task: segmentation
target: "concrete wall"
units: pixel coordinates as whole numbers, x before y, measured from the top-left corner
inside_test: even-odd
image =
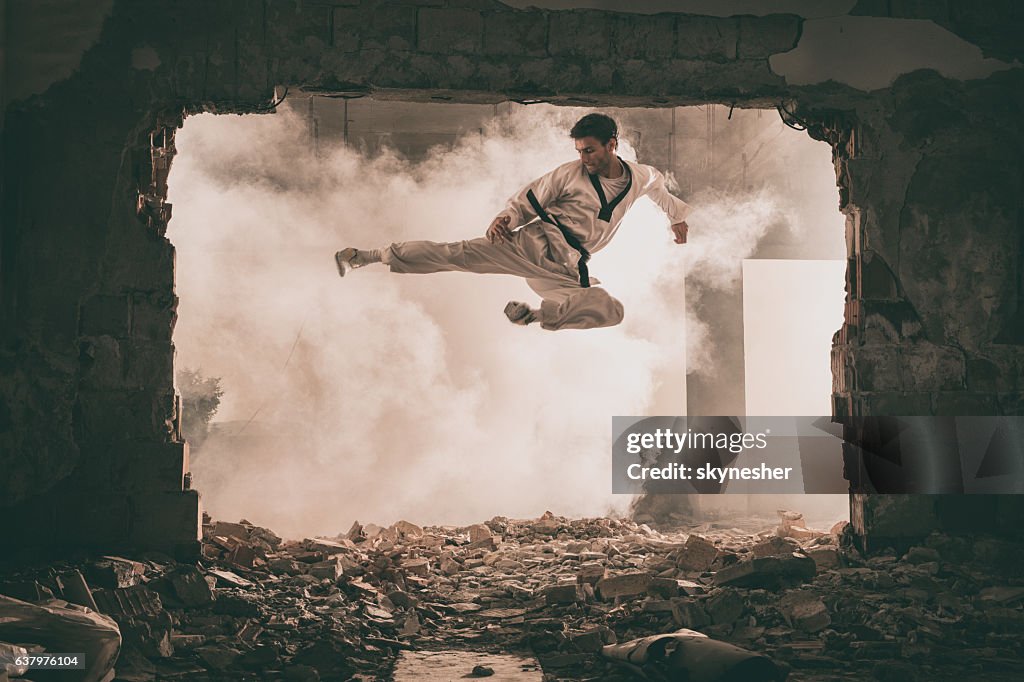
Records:
[[[1022,278],[1020,128],[1024,74],[1018,69],[992,68],[988,77],[965,81],[943,75],[945,67],[901,73],[888,87],[867,91],[836,80],[789,76],[769,58],[795,50],[808,25],[797,15],[718,17],[669,14],[633,15],[587,10],[514,10],[487,0],[401,0],[397,2],[249,0],[76,3],[76,21],[65,21],[55,4],[8,0],[4,88],[2,229],[0,233],[0,485],[0,502],[20,542],[110,547],[127,543],[186,552],[195,547],[199,514],[198,494],[183,488],[187,459],[173,384],[174,250],[163,234],[171,209],[163,201],[175,130],[186,112],[266,112],[276,85],[415,100],[483,102],[532,98],[573,105],[663,106],[710,102],[771,107],[782,101],[819,137],[832,142],[848,222],[850,265],[847,322],[837,336],[834,357],[837,414],[1019,414],[1024,406]],[[855,11],[891,26],[889,12],[944,25],[1002,59],[1019,54],[1020,12],[1012,3],[970,4],[948,1],[937,17],[932,3],[859,2]]]

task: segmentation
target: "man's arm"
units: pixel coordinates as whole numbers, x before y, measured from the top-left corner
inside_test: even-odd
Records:
[[[657,170],[649,167],[652,174],[652,179],[645,193],[668,215],[675,243],[680,244],[686,243],[688,226],[685,220],[693,208],[685,202],[671,194],[666,188],[664,176]]]
[[[536,179],[522,188],[509,199],[504,210],[495,217],[485,235],[493,242],[502,242],[511,238],[512,231],[538,216],[527,198],[528,191],[532,190],[541,206],[545,208],[561,195],[564,190],[567,174],[563,165]]]

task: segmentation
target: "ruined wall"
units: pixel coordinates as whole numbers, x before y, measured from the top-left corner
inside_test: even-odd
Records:
[[[1021,261],[1019,136],[1021,71],[1002,71],[983,81],[960,83],[926,71],[903,76],[890,88],[869,93],[836,83],[793,86],[772,70],[767,57],[798,45],[803,21],[794,15],[719,18],[670,14],[639,16],[593,11],[513,11],[496,2],[408,0],[396,2],[251,0],[119,2],[94,4],[103,32],[86,48],[35,22],[37,32],[71,68],[44,88],[6,95],[3,141],[3,227],[0,233],[0,466],[0,503],[25,544],[114,546],[125,542],[186,552],[195,548],[199,511],[197,492],[185,489],[187,464],[173,384],[174,251],[163,234],[171,209],[162,201],[167,165],[173,153],[173,130],[188,111],[267,112],[276,85],[426,100],[488,101],[535,99],[574,105],[665,106],[707,102],[772,107],[782,101],[834,147],[850,227],[850,300],[835,351],[836,411],[857,414],[1019,414]],[[956,31],[966,23],[978,40],[1009,50],[998,36],[1016,28],[1001,15],[957,4]],[[17,9],[33,18],[30,2]]]

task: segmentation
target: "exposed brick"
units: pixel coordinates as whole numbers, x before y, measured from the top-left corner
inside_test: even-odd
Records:
[[[497,12],[484,15],[483,50],[484,54],[495,54],[532,57],[542,57],[547,55],[548,18],[546,14],[537,12]]]
[[[608,13],[594,11],[564,11],[551,13],[548,46],[549,53],[554,56],[577,56],[597,59],[606,58],[610,51],[611,39],[611,19]]]
[[[419,11],[418,40],[418,48],[427,52],[450,53],[477,53],[482,49],[484,21],[477,11],[462,9],[445,9],[425,8]]]
[[[787,14],[774,14],[759,17],[747,16],[739,16],[739,36],[737,46],[737,57],[741,59],[756,59],[791,50],[795,47],[800,34],[802,22],[800,16]]]
[[[106,335],[119,338],[127,337],[130,326],[130,302],[127,296],[96,295],[82,302],[80,318],[80,330],[83,335],[96,336]]]
[[[616,15],[613,20],[613,39],[612,44],[615,56],[625,59],[635,59],[656,60],[669,59],[674,56],[676,47],[676,17],[672,15]]]
[[[677,19],[676,56],[687,59],[731,60],[737,57],[738,23],[735,18],[718,18],[686,15]]]

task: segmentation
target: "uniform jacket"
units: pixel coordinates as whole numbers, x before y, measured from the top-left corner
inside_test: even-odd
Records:
[[[540,205],[577,237],[588,252],[595,253],[608,244],[614,236],[623,217],[633,203],[642,196],[649,196],[668,216],[672,224],[683,221],[691,210],[690,206],[666,190],[664,176],[656,169],[647,165],[622,161],[632,174],[632,182],[626,194],[613,210],[609,221],[599,219],[601,201],[583,164],[578,160],[563,164],[525,186],[510,198],[505,209],[498,215],[510,217],[510,227],[518,227],[528,223],[538,217],[527,197],[527,191],[532,190]],[[615,197],[606,196],[607,203],[611,203]]]

